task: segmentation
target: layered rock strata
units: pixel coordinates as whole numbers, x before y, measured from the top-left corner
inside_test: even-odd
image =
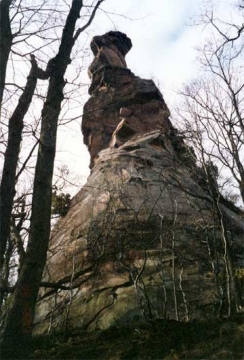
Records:
[[[74,198],[67,214],[55,225],[50,242],[49,254],[44,276],[46,287],[41,289],[36,310],[36,333],[78,328],[91,330],[133,321],[163,317],[185,320],[216,316],[226,309],[226,255],[223,249],[224,238],[217,211],[210,196],[200,184],[201,173],[195,164],[194,154],[177,134],[169,119],[169,111],[160,92],[152,81],[138,78],[126,67],[125,56],[132,46],[130,39],[120,32],[110,32],[92,39],[91,48],[95,57],[89,69],[91,79],[90,98],[85,105],[82,126],[83,135],[91,156],[91,173],[86,184]],[[222,218],[228,222],[228,235],[231,246],[233,271],[238,268],[236,254],[241,252],[244,227],[243,219],[237,213],[220,204]]]

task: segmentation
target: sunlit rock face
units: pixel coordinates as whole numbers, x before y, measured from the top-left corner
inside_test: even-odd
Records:
[[[193,151],[187,147],[170,122],[169,112],[161,94],[152,81],[138,78],[127,69],[124,57],[131,47],[131,42],[126,35],[118,32],[110,32],[92,39],[91,47],[95,57],[89,69],[91,79],[90,98],[85,105],[82,129],[91,157],[91,173],[86,184],[73,199],[69,212],[56,224],[51,237],[47,263],[43,279],[47,287],[41,288],[36,309],[35,332],[41,333],[79,328],[90,330],[109,327],[145,319],[168,318],[183,320],[216,316],[226,311],[226,299],[224,295],[226,284],[223,232],[218,223],[218,218],[211,199],[201,184],[201,172],[196,166]],[[241,253],[244,227],[243,219],[235,212],[219,204],[223,218],[228,227],[228,234],[231,246],[234,270],[238,272],[235,262]]]

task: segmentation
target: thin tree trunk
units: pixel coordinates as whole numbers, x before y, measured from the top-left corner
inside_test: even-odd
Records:
[[[241,304],[242,302],[238,293],[238,289],[235,278],[233,274],[234,265],[233,262],[232,253],[229,241],[228,236],[227,230],[224,222],[223,213],[219,201],[220,195],[217,182],[213,182],[213,177],[211,173],[211,169],[207,168],[206,163],[203,163],[206,177],[208,185],[209,193],[212,199],[213,203],[218,219],[221,229],[221,235],[224,253],[223,256],[225,266],[226,286],[226,294],[228,310],[227,311],[228,318],[241,308]],[[204,151],[202,148],[202,159],[204,159],[203,152]]]
[[[30,351],[32,327],[33,325],[35,306],[43,271],[45,265],[50,233],[51,204],[52,190],[52,181],[56,144],[57,125],[63,99],[64,75],[67,67],[70,62],[71,51],[76,38],[74,34],[76,21],[79,17],[80,11],[84,3],[80,0],[73,0],[65,25],[58,54],[52,61],[52,65],[47,96],[42,113],[42,120],[41,131],[34,183],[31,220],[30,233],[25,260],[18,279],[9,313],[6,322],[2,342],[3,353],[6,358],[22,358],[27,357]],[[102,1],[98,1],[88,22],[88,26],[95,15],[96,10]]]
[[[12,39],[13,39],[11,31],[9,11],[10,10],[11,0],[1,0],[0,3],[0,58],[0,109],[1,109],[1,107],[3,95],[5,85],[6,71],[8,59],[12,44]],[[0,111],[0,115],[1,114],[1,110]]]
[[[0,227],[0,268],[2,268],[4,259],[4,255],[8,238],[10,233],[10,222],[13,203],[15,192],[15,179],[22,136],[22,132],[24,124],[23,121],[31,102],[36,87],[37,79],[36,75],[37,65],[34,57],[31,58],[32,65],[25,88],[21,96],[20,96],[18,104],[13,113],[9,121],[9,128],[8,141],[6,150],[0,190],[0,220],[1,218]]]
[[[176,288],[176,278],[175,259],[175,229],[177,217],[177,203],[175,200],[175,206],[173,206],[174,212],[174,219],[172,231],[172,273],[173,291],[174,300],[175,312],[175,316],[177,321],[179,321],[179,315],[178,304]]]
[[[9,282],[10,268],[10,262],[11,258],[14,248],[14,242],[9,239],[7,249],[6,248],[5,260],[4,265],[2,269],[1,278],[0,298],[0,318],[4,315],[2,311],[2,305],[7,294],[9,294],[9,290],[8,285],[9,285],[8,280]],[[2,318],[1,321],[2,323]]]

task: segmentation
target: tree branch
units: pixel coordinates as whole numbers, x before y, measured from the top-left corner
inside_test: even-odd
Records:
[[[97,10],[102,2],[106,0],[99,0],[95,6],[90,17],[88,21],[83,27],[79,28],[74,36],[73,41],[74,39],[74,43],[76,41],[79,36],[92,22],[95,16]]]

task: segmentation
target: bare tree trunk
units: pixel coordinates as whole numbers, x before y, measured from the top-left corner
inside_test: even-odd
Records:
[[[188,322],[189,320],[189,310],[187,302],[186,297],[185,291],[183,289],[182,282],[184,270],[183,263],[181,264],[181,268],[179,276],[179,287],[182,295],[183,301],[185,308],[185,313],[184,320]]]
[[[37,79],[36,75],[37,65],[34,56],[31,61],[32,65],[25,88],[21,96],[20,96],[18,104],[13,113],[9,121],[9,130],[8,141],[6,150],[0,190],[0,217],[1,221],[0,226],[0,269],[3,267],[4,255],[8,238],[10,233],[10,222],[13,202],[15,194],[15,179],[22,136],[22,132],[24,124],[23,122],[25,114],[26,114],[30,105],[36,87]]]
[[[30,233],[25,260],[18,279],[9,313],[6,322],[2,341],[3,355],[6,358],[22,358],[27,357],[30,351],[32,330],[35,306],[43,271],[45,265],[50,233],[51,204],[52,192],[52,181],[56,144],[56,138],[58,119],[60,112],[63,98],[64,76],[67,66],[71,62],[70,57],[73,46],[78,34],[90,24],[95,15],[97,9],[103,0],[97,1],[92,14],[87,24],[74,35],[76,21],[80,16],[80,11],[84,3],[80,0],[73,0],[65,25],[58,54],[52,61],[52,65],[47,96],[42,112],[42,120],[40,140],[34,182]]]
[[[211,170],[204,162],[203,165],[207,181],[210,196],[213,202],[213,205],[217,214],[221,230],[221,236],[224,253],[223,256],[225,267],[226,285],[226,289],[227,307],[228,305],[227,314],[228,318],[241,308],[241,300],[238,294],[238,288],[235,279],[233,275],[233,270],[234,268],[230,245],[227,231],[223,216],[222,210],[219,201],[220,195],[218,187],[218,184],[213,182],[213,176],[211,176]],[[202,151],[202,159],[204,159],[204,154]]]
[[[177,321],[179,321],[179,317],[178,304],[176,288],[176,278],[175,259],[175,229],[177,217],[177,203],[175,200],[173,208],[174,210],[174,218],[172,232],[172,273],[173,291],[174,300],[175,312],[175,316]]]
[[[10,238],[8,241],[8,244],[5,255],[5,260],[4,265],[2,269],[1,275],[1,279],[0,298],[0,320],[2,324],[2,316],[4,317],[5,314],[4,313],[2,310],[2,305],[6,296],[9,292],[8,285],[10,270],[10,262],[11,258],[14,248],[14,243],[12,242]]]
[[[238,284],[238,280],[234,277],[234,266],[232,253],[230,244],[230,240],[228,239],[228,235],[226,227],[224,223],[223,215],[221,209],[219,202],[217,202],[219,220],[221,228],[221,234],[223,243],[224,251],[224,256],[223,256],[225,264],[226,278],[227,297],[228,303],[228,317],[229,317],[237,312],[238,313],[243,306],[242,298],[239,292]]]
[[[11,31],[10,20],[9,12],[11,3],[12,0],[1,0],[0,3],[0,55],[1,53],[0,60],[0,109],[1,109],[1,107],[3,95],[5,85],[6,71],[8,59],[12,44],[12,39],[13,39]],[[1,110],[0,111],[0,115],[1,114]]]

